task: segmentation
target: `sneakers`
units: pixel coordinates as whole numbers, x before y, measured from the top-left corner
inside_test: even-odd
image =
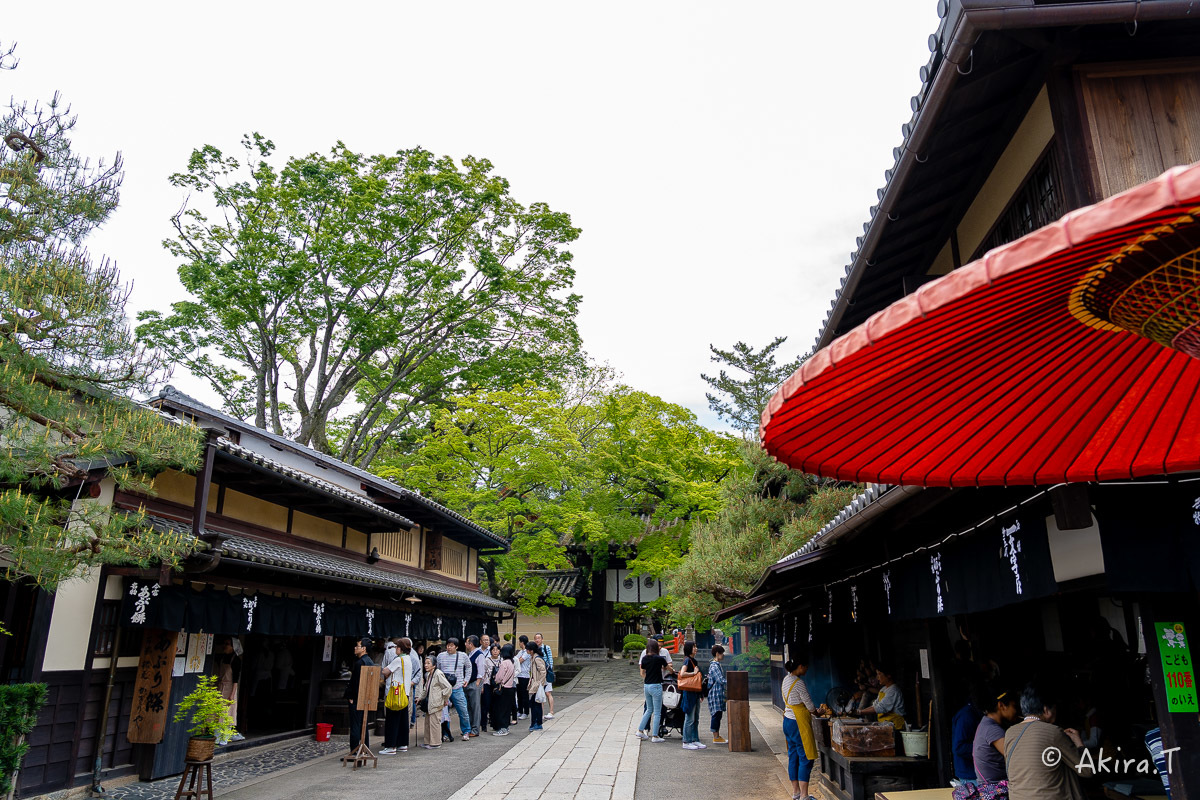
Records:
[[[492,733],[493,736],[506,736],[510,733],[507,727],[499,730]]]
[[[518,713],[517,718],[519,720],[523,720],[527,718],[528,718],[528,714],[520,713]]]
[[[529,729],[531,731],[539,731],[543,730],[543,726],[539,724],[540,725],[531,725]]]
[[[726,738],[719,736],[714,736],[711,741],[715,744],[727,744],[728,742]]]
[[[379,751],[379,755],[393,755],[398,753],[397,748],[384,748]]]
[[[653,743],[660,743],[665,741],[665,739],[661,737],[655,736],[649,740]]]
[[[419,746],[425,749],[436,749],[440,747],[440,745],[433,745],[424,743]]]
[[[550,713],[547,713],[544,717],[544,719],[549,720],[554,718],[554,714]]]
[[[461,737],[461,741],[464,742],[470,742],[470,734],[466,734]]]
[[[698,750],[707,749],[707,746],[701,742],[697,741],[692,743],[694,749]]]
[[[643,740],[648,740],[649,738],[648,734],[643,731],[639,730],[634,734],[638,739]]]
[[[452,737],[447,735],[443,735],[440,740],[445,743],[446,742],[453,742],[453,738]]]
[[[230,740],[232,742],[240,741],[244,741],[246,737],[240,733],[235,733]]]
[[[409,748],[406,746],[402,746],[396,749],[400,752],[407,752]]]
[[[685,743],[682,745],[682,749],[687,750],[694,750],[698,749],[695,744],[691,743]]]

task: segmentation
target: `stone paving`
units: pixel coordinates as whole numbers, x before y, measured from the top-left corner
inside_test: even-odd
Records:
[[[631,692],[641,695],[641,681],[640,672],[635,665],[626,659],[611,659],[605,662],[587,663],[582,670],[570,683],[563,686],[561,690],[565,692],[593,694],[603,692]]]
[[[642,697],[630,694],[597,693],[575,704],[567,714],[545,723],[545,729],[540,736],[524,738],[452,796],[449,800],[502,800],[507,797],[528,800],[633,800],[640,741],[631,735],[642,712]]]
[[[267,775],[307,766],[317,760],[343,755],[348,749],[348,736],[335,736],[328,742],[318,742],[312,739],[286,742],[272,747],[241,754],[235,753],[223,758],[218,751],[212,772],[214,795]],[[180,776],[171,776],[152,782],[137,782],[110,788],[104,796],[116,800],[168,800],[174,797],[180,781]]]

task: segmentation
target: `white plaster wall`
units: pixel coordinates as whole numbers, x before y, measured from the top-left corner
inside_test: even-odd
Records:
[[[44,651],[43,670],[48,672],[59,671],[82,670],[85,665],[99,583],[99,567],[78,577],[60,584],[55,596],[49,631]],[[116,483],[111,479],[105,479],[100,484],[100,495],[95,498],[85,498],[76,502],[96,504],[111,507]],[[106,595],[110,585],[106,585]]]

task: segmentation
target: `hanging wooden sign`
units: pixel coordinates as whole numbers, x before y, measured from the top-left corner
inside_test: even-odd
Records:
[[[127,736],[129,743],[156,744],[162,740],[168,715],[170,692],[178,632],[153,629],[145,629],[134,689],[130,721]]]

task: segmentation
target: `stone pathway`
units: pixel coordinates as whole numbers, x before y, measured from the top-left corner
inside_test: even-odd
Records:
[[[538,736],[526,737],[451,796],[450,800],[502,800],[509,797],[524,800],[630,800],[634,797],[640,741],[631,735],[642,712],[642,697],[630,694],[598,693],[578,702],[565,714],[545,723],[545,730]]]
[[[563,686],[561,690],[567,692],[592,694],[606,692],[635,693],[642,696],[640,672],[636,666],[626,659],[611,659],[605,662],[587,663],[582,670],[570,683]]]
[[[312,739],[283,742],[274,747],[242,753],[232,753],[223,758],[219,751],[214,761],[213,786],[214,794],[222,794],[236,787],[264,776],[305,767],[317,760],[343,755],[348,749],[348,736],[334,736],[330,742],[318,742]],[[138,782],[112,787],[104,794],[115,800],[169,800],[174,797],[180,781],[180,776],[171,776],[152,782]]]

